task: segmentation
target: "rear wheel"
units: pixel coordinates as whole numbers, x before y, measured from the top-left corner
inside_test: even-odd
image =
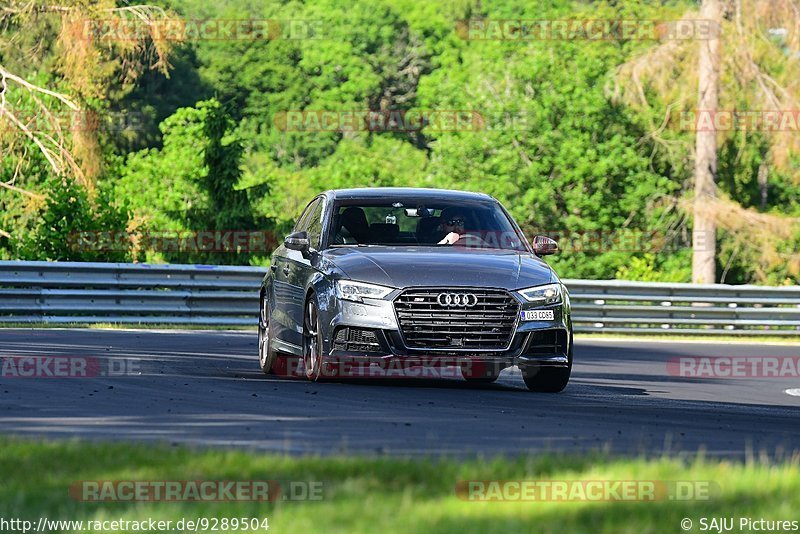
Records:
[[[260,308],[258,333],[259,363],[261,370],[266,374],[270,373],[276,358],[276,354],[272,346],[270,332],[270,317],[269,304],[267,300],[262,297]]]
[[[322,356],[322,336],[317,305],[312,296],[306,303],[304,317],[303,354],[305,371],[306,377],[313,381],[318,381],[322,374],[323,359]]]

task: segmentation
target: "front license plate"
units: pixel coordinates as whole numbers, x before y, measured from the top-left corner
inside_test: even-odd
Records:
[[[525,311],[521,311],[522,320],[527,321],[532,321],[536,320],[541,321],[554,321],[554,310],[527,310]]]

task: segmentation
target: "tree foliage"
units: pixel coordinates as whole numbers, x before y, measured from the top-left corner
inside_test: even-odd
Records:
[[[329,188],[397,185],[482,190],[502,200],[527,231],[560,235],[566,250],[552,260],[564,276],[689,281],[691,218],[683,207],[691,189],[691,134],[664,121],[665,113],[690,110],[696,80],[685,66],[696,63],[696,53],[676,41],[618,40],[467,40],[457,22],[469,19],[600,20],[672,20],[691,15],[697,2],[597,1],[546,0],[534,3],[515,0],[416,2],[409,0],[282,2],[173,0],[155,3],[164,14],[190,19],[268,19],[281,25],[282,34],[272,39],[190,40],[160,49],[165,43],[146,39],[131,51],[139,63],[128,63],[121,43],[95,43],[100,59],[92,83],[82,84],[59,59],[62,22],[37,19],[29,36],[19,35],[18,26],[7,26],[0,38],[0,64],[16,69],[27,64],[26,78],[101,108],[139,114],[145,123],[98,139],[99,184],[114,192],[110,202],[130,210],[129,231],[172,232],[215,229],[266,230],[282,236],[314,193]],[[800,215],[797,150],[791,139],[754,132],[733,132],[720,141],[718,186],[721,201],[735,201],[742,219],[753,224],[783,215]],[[742,35],[754,40],[736,51],[744,75],[723,80],[731,88],[722,106],[751,109],[767,102],[752,91],[765,84],[784,106],[796,98],[796,28],[770,33],[782,20],[763,1],[740,0],[740,16],[726,19],[726,46],[735,46]],[[480,116],[475,128],[458,132],[429,125],[411,131],[288,131],[280,126],[281,113],[325,111],[417,112],[459,110]],[[728,282],[797,283],[800,266],[792,260],[798,237],[789,231],[772,236],[770,261],[743,237],[742,224],[733,219],[721,226],[718,270]],[[0,190],[0,202],[10,210],[0,218],[0,232],[27,228],[53,184],[48,163],[29,144],[6,146],[17,156],[0,162],[4,180],[35,195]],[[264,256],[142,251],[133,247],[130,253],[135,260],[263,263]],[[47,43],[30,63],[1,45],[16,39]],[[619,246],[615,234],[634,235],[633,246]],[[23,173],[13,163],[24,154],[29,162]],[[610,242],[584,241],[590,235],[611,236]],[[291,21],[309,24],[292,35]],[[120,9],[114,3],[86,9]],[[755,71],[743,52],[751,49]],[[6,247],[7,257],[20,251]]]
[[[115,197],[131,199],[131,208],[136,215],[134,231],[146,235],[153,236],[170,235],[179,236],[195,235],[199,232],[263,230],[270,224],[267,218],[254,215],[247,190],[237,188],[241,175],[242,143],[233,130],[233,122],[227,110],[215,99],[199,102],[195,107],[182,108],[162,123],[163,147],[148,149],[129,154],[121,166],[115,188]],[[198,262],[246,261],[250,254],[228,253],[216,250],[205,251],[191,248],[181,250],[142,250],[147,260],[182,260]]]

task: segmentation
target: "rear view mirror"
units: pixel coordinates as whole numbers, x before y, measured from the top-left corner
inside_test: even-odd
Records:
[[[533,242],[532,244],[534,253],[539,256],[551,255],[559,251],[557,241],[545,236],[538,235],[533,238]]]
[[[404,211],[405,215],[409,217],[422,217],[422,218],[434,216],[435,210],[427,208],[420,206],[415,208],[405,208]]]

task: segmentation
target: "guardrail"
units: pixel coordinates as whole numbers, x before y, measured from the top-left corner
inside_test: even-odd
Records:
[[[255,325],[258,307],[257,292],[266,268],[259,267],[96,263],[0,261],[0,323],[108,323],[200,325]],[[759,335],[800,335],[800,287],[705,285],[619,281],[564,280],[569,289],[576,332]]]
[[[30,262],[0,261],[0,322],[32,323],[125,323],[223,325],[253,325],[258,311],[257,292],[266,268],[223,266],[126,264],[120,263]]]
[[[743,335],[800,335],[800,286],[778,287],[746,285],[724,285],[718,284],[702,285],[675,283],[654,283],[610,280],[611,281],[564,280],[570,291],[575,331],[585,332],[670,334],[675,333]]]

